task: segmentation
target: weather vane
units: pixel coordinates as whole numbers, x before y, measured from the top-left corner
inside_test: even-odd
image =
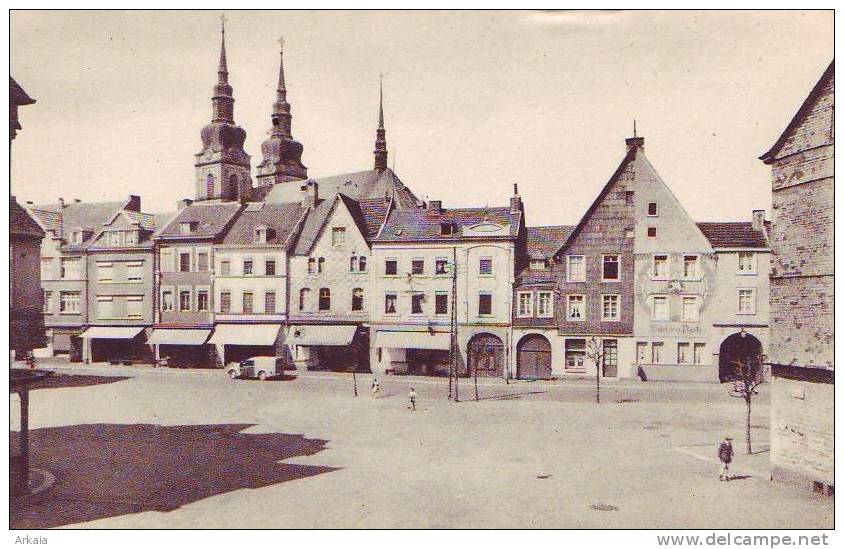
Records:
[[[285,43],[285,41],[283,35],[278,38],[278,42],[280,46],[280,48],[282,51]]]

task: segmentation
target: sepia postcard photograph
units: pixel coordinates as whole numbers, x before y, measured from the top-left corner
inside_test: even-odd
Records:
[[[242,530],[406,530],[385,547],[413,547],[419,536],[442,530],[560,531],[551,547],[564,547],[567,534],[615,534],[616,547],[633,538],[642,546],[828,546],[834,538],[834,10],[246,10],[218,6],[194,10],[9,10],[9,351],[9,546],[79,543],[109,530],[180,531],[184,543]],[[78,539],[54,530],[85,529]],[[276,532],[266,543],[293,543]]]

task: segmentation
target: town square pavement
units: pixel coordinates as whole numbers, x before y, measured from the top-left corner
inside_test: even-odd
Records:
[[[743,455],[744,404],[717,385],[619,382],[603,384],[601,405],[594,402],[594,388],[588,380],[534,383],[481,380],[477,402],[471,380],[460,380],[461,403],[447,401],[447,380],[391,377],[382,379],[383,395],[375,400],[369,393],[370,375],[358,375],[358,397],[350,374],[303,375],[264,382],[227,379],[222,371],[180,371],[94,368],[72,372],[60,368],[50,384],[31,393],[30,418],[33,467],[53,473],[56,483],[41,494],[11,501],[11,528],[456,528],[832,528],[833,500],[767,479],[769,397],[764,390],[756,400],[753,417],[754,455]],[[719,482],[715,452],[720,438],[733,434],[738,455],[732,482]],[[420,395],[415,413],[407,408],[407,392],[412,385]]]

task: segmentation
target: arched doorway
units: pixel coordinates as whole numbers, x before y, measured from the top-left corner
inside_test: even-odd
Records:
[[[719,378],[721,382],[736,380],[736,362],[740,361],[745,365],[749,359],[754,366],[758,366],[758,360],[762,352],[762,346],[760,341],[754,336],[745,332],[741,332],[729,336],[722,342],[719,352]]]
[[[517,377],[521,379],[547,379],[551,378],[552,362],[552,354],[551,345],[547,338],[539,334],[530,334],[523,337],[519,342],[517,346]]]
[[[473,375],[477,372],[478,377],[503,377],[504,351],[504,346],[500,338],[492,334],[486,333],[482,333],[472,337],[468,344],[469,369],[468,374]]]

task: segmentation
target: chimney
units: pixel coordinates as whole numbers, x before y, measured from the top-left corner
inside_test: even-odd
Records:
[[[515,214],[523,211],[523,207],[522,203],[521,198],[518,193],[518,184],[514,182],[513,187],[513,191],[514,195],[510,199],[510,212]]]
[[[77,204],[80,203],[81,203],[81,199],[75,198],[74,197],[73,202]]]
[[[25,202],[27,203],[25,204],[30,205],[34,205],[34,202],[30,200],[29,200]]]
[[[177,211],[180,211],[193,204],[193,200],[185,198],[178,201],[177,202]]]
[[[128,199],[124,208],[126,210],[136,212],[140,212],[141,208],[141,200],[140,196],[136,195],[129,195]]]
[[[309,179],[305,184],[300,187],[303,193],[303,206],[311,208],[315,207],[319,203],[318,186],[318,182]]]
[[[60,207],[63,208],[65,207],[65,202],[63,198],[61,197],[59,197],[58,200]]]
[[[428,209],[431,213],[438,214],[442,213],[442,200],[430,200],[428,204]]]
[[[765,214],[765,210],[753,210],[752,215],[752,229],[755,231],[764,231]]]

